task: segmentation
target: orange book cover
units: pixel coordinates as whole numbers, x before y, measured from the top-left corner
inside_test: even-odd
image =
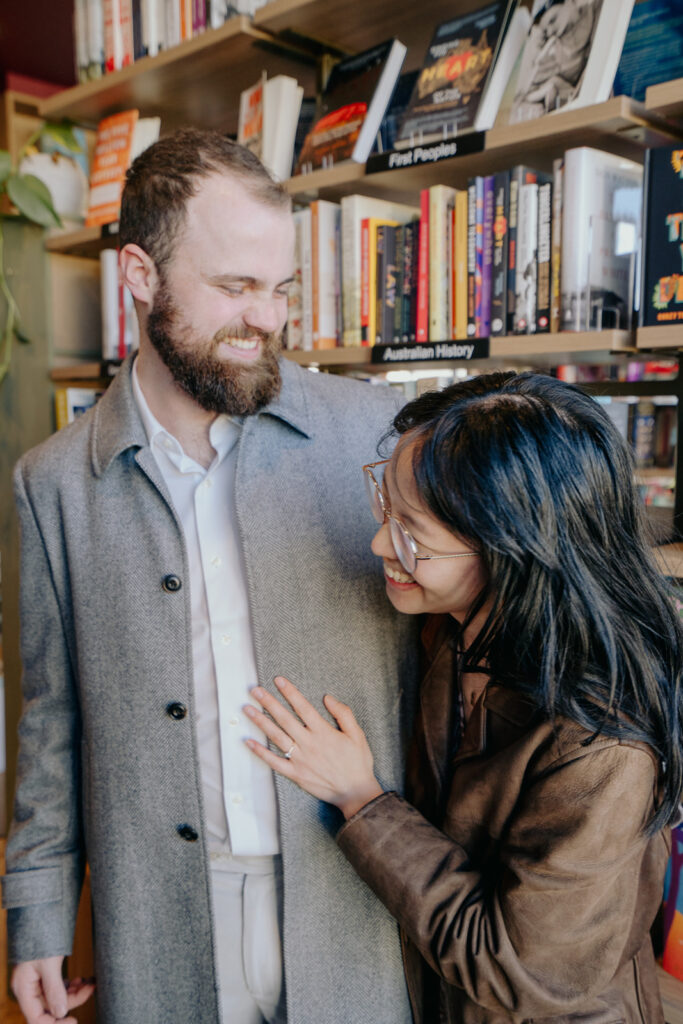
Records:
[[[86,226],[94,226],[110,223],[119,219],[120,199],[126,171],[129,165],[135,130],[139,115],[138,110],[133,109],[112,115],[102,120],[98,125],[94,152],[91,167],[89,204],[85,222]]]

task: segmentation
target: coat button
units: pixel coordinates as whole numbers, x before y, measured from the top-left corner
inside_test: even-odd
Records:
[[[162,586],[165,591],[169,593],[174,593],[180,590],[182,585],[180,578],[174,574],[170,574],[165,576],[162,582]]]
[[[171,702],[166,707],[166,713],[172,718],[176,720],[181,720],[185,718],[187,713],[187,709],[185,705],[179,702]]]
[[[177,825],[177,832],[181,838],[189,842],[195,842],[198,838],[198,832],[188,824]]]

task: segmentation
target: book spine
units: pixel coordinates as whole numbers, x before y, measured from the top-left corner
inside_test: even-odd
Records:
[[[147,54],[145,39],[145,26],[146,18],[143,12],[143,0],[132,0],[132,18],[133,40],[133,56],[136,61]]]
[[[398,228],[391,226],[386,226],[385,232],[384,272],[383,277],[382,323],[381,336],[383,343],[390,344],[394,339],[394,325],[398,294],[397,283],[397,234]]]
[[[360,313],[361,344],[365,346],[370,344],[368,331],[369,327],[369,313],[370,303],[369,299],[370,277],[369,265],[370,261],[369,240],[370,229],[369,224],[370,218],[362,218],[360,227],[361,239],[361,290]]]
[[[429,217],[429,189],[422,189],[420,195],[420,217],[418,267],[416,328],[416,339],[418,343],[428,342],[429,332],[429,234],[430,230]]]
[[[537,285],[536,308],[536,332],[547,333],[550,329],[551,299],[551,262],[552,240],[552,182],[544,182],[538,186],[538,229],[537,252]]]
[[[122,45],[120,10],[119,0],[103,0],[103,5],[105,68],[107,73],[120,69],[122,65]]]
[[[553,163],[553,202],[551,256],[551,287],[550,332],[555,333],[559,332],[561,328],[561,272],[563,177],[564,170],[563,159],[559,158]]]
[[[374,218],[370,218],[368,240],[368,271],[369,275],[368,296],[368,333],[369,343],[372,347],[377,343],[378,323],[378,310],[381,297],[384,263],[384,242],[383,225]],[[381,231],[381,248],[379,237]]]
[[[456,331],[455,337],[459,340],[466,340],[468,334],[467,330],[468,322],[468,284],[467,261],[468,235],[468,191],[464,189],[458,191],[456,197],[455,222],[455,264],[456,292],[455,297]]]
[[[417,249],[419,238],[419,222],[413,221],[405,226],[404,238],[403,261],[401,318],[400,341],[404,343],[415,343],[415,330]]]
[[[484,180],[483,176],[476,176],[475,181],[475,299],[475,337],[482,337],[483,285],[484,239]]]
[[[516,284],[515,333],[533,333],[535,329],[537,265],[538,184],[525,184],[520,188],[518,212],[518,238]]]
[[[362,343],[361,324],[361,246],[360,242],[361,228],[356,212],[356,197],[350,196],[341,201],[341,209],[342,299],[343,341],[344,346],[356,346]]]
[[[319,261],[320,257],[319,246],[319,200],[310,203],[311,217],[311,271],[312,293],[312,335],[313,349],[319,348],[320,330],[320,304]]]
[[[495,175],[494,189],[495,201],[493,233],[493,248],[491,306],[491,336],[505,335],[507,325],[508,230],[509,210],[510,175],[507,171]]]
[[[124,67],[131,65],[135,59],[134,27],[133,18],[133,0],[119,0],[120,31],[121,41],[121,66]]]
[[[312,250],[311,227],[311,212],[310,207],[302,211],[301,251],[302,267],[302,295],[303,317],[303,350],[313,350],[313,313],[312,290]]]
[[[92,80],[101,78],[105,67],[104,22],[104,9],[101,0],[87,0],[88,62],[88,78]]]
[[[456,305],[457,295],[456,252],[456,202],[455,200],[450,210],[448,250],[449,310],[449,339],[455,339],[457,335],[457,309]]]
[[[482,288],[481,317],[479,337],[489,337],[491,326],[492,278],[494,205],[495,201],[493,176],[486,176],[483,180],[483,233],[482,246],[483,250],[482,265]]]
[[[420,236],[420,223],[417,219],[413,224],[413,238],[411,260],[411,279],[409,309],[409,343],[416,343],[417,339],[418,294],[419,278],[419,258]]]
[[[429,188],[429,342],[445,341],[449,336],[448,321],[448,254],[447,221],[449,213],[450,190],[443,186],[438,185]]]
[[[74,27],[74,37],[77,81],[81,83],[86,82],[89,77],[88,71],[89,57],[88,49],[87,0],[75,0],[73,29]]]
[[[69,420],[68,397],[68,389],[65,387],[57,387],[55,390],[55,426],[58,431],[68,424]]]
[[[303,313],[302,290],[302,211],[294,211],[293,216],[295,235],[294,260],[293,267],[293,280],[288,293],[288,312],[286,342],[286,349],[291,350],[303,349]]]
[[[339,212],[338,206],[334,203],[318,199],[311,204],[312,218],[312,242],[314,293],[314,318],[317,313],[317,327],[314,319],[314,348],[327,349],[337,347],[337,266],[336,229]]]
[[[114,249],[103,249],[100,253],[100,288],[102,333],[101,352],[103,360],[111,360],[119,358],[119,282],[118,251]]]
[[[476,269],[476,183],[473,178],[468,185],[467,248],[467,337],[476,337],[476,287],[475,283]]]
[[[374,312],[371,311],[371,319],[374,324],[373,336],[375,345],[383,343],[383,326],[386,291],[386,233],[388,229],[386,225],[378,225],[376,235],[375,258],[375,286],[374,290],[375,304]]]
[[[391,341],[398,344],[401,340],[404,295],[403,285],[404,281],[405,263],[404,257],[406,225],[399,225],[395,234],[395,262],[396,272],[394,312],[392,334]]]

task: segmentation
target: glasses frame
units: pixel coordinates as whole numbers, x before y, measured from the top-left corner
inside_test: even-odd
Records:
[[[388,506],[380,486],[373,472],[376,467],[388,464],[391,460],[386,459],[365,465],[361,468],[366,475],[366,485],[369,480],[374,487],[383,515],[382,524],[373,512],[373,517],[378,524],[382,525],[388,521],[391,538],[395,553],[403,569],[412,576],[419,561],[476,556],[478,551],[470,551],[445,554],[420,554],[416,542],[407,528],[400,518],[394,514]],[[412,554],[413,561],[408,565],[402,556],[402,552],[396,542],[394,533],[395,529],[399,531]],[[372,494],[368,488],[368,496],[373,510]]]

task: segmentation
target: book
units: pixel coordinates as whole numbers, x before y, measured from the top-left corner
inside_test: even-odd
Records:
[[[494,176],[494,205],[491,304],[491,336],[505,335],[507,320],[507,284],[508,262],[508,236],[510,172],[500,172]]]
[[[517,165],[511,170],[510,185],[508,235],[508,283],[507,306],[507,322],[504,334],[511,334],[515,333],[515,313],[517,301],[518,230],[519,216],[519,199],[520,191],[523,185],[536,182],[538,171],[525,165]]]
[[[361,266],[362,270],[361,289],[361,329],[362,345],[375,345],[378,332],[378,311],[377,294],[378,268],[380,283],[383,271],[383,248],[380,253],[380,258],[378,262],[378,230],[381,225],[397,226],[398,222],[375,217],[363,218],[361,225]]]
[[[549,329],[551,333],[559,333],[561,326],[561,258],[563,183],[564,162],[563,158],[558,158],[553,162],[552,223],[551,274],[551,297],[550,322]]]
[[[58,430],[71,423],[90,409],[104,393],[102,389],[97,389],[85,386],[73,387],[56,387],[55,392],[55,425]]]
[[[538,183],[534,182],[522,185],[519,191],[517,222],[517,262],[515,278],[515,310],[514,333],[533,333],[536,329],[537,259],[538,225]]]
[[[340,205],[326,200],[315,200],[310,204],[311,218],[311,270],[313,349],[335,348],[338,343],[337,332],[337,225],[340,215]]]
[[[412,94],[420,69],[415,69],[401,73],[397,82],[389,105],[381,122],[372,153],[383,153],[393,150],[400,126]]]
[[[627,95],[643,103],[647,87],[652,85],[675,80],[683,76],[683,3],[679,0],[639,0],[633,9],[614,80],[613,89],[615,95]]]
[[[451,338],[449,310],[450,276],[449,272],[452,262],[451,224],[456,195],[455,188],[444,185],[433,185],[429,189],[429,342],[444,341]]]
[[[258,82],[240,93],[237,140],[257,156],[275,179],[281,182],[290,176],[296,132],[303,95],[303,89],[291,76],[279,75],[269,79],[264,71]]]
[[[475,257],[474,290],[475,324],[474,337],[483,337],[481,332],[482,326],[483,278],[484,250],[484,176],[475,176]]]
[[[159,137],[160,117],[140,118],[136,109],[121,112],[102,119],[98,125],[91,167],[89,200],[85,223],[88,227],[114,222],[119,218],[120,199],[126,171],[136,157]]]
[[[467,264],[468,222],[468,192],[464,189],[459,189],[456,194],[455,223],[454,252],[455,276],[455,292],[454,296],[455,314],[455,339],[464,340],[468,337],[467,328],[467,308],[468,302],[467,287],[468,283]]]
[[[562,330],[582,331],[606,328],[628,329],[631,321],[636,261],[642,204],[642,168],[633,161],[587,147],[567,150],[564,157],[561,277]]]
[[[545,181],[539,184],[538,195],[538,218],[536,315],[535,319],[537,332],[549,332],[550,326],[551,304],[551,265],[552,243],[552,181]]]
[[[403,246],[402,255],[403,267],[401,281],[401,322],[399,336],[394,340],[404,343],[415,343],[416,339],[417,281],[418,260],[417,255],[419,240],[419,221],[413,220],[404,226],[403,233]]]
[[[639,323],[643,326],[683,322],[683,148],[665,147],[647,150],[644,166],[643,253]]]
[[[377,281],[376,294],[377,304],[375,344],[391,344],[394,339],[394,323],[397,300],[397,253],[396,236],[399,226],[379,225],[377,231],[377,264],[376,275]]]
[[[355,194],[341,198],[341,238],[342,264],[341,268],[342,296],[343,344],[347,346],[360,345],[362,340],[361,331],[361,223],[364,218],[375,217],[404,224],[420,216],[420,209],[406,204]]]
[[[510,0],[498,0],[480,9],[451,19],[439,25],[434,32],[402,121],[395,145],[400,148],[437,141],[474,128],[477,112],[494,66],[495,60],[513,4]]]
[[[344,58],[334,65],[322,94],[317,120],[307,135],[299,155],[296,174],[348,160],[365,163],[373,148],[382,119],[389,105],[406,53],[405,45],[394,38],[357,55]]]
[[[291,350],[299,350],[304,348],[303,327],[302,257],[302,230],[303,210],[298,210],[293,213],[295,236],[293,278],[288,291],[288,313],[286,335],[286,349]]]
[[[602,102],[609,98],[627,30],[634,0],[556,0],[552,3],[540,3],[534,3],[532,23],[507,88],[512,97],[511,103],[503,101],[496,124],[515,124],[560,110]]]
[[[300,216],[300,233],[302,280],[303,338],[302,349],[307,350],[313,350],[313,317],[312,312],[313,308],[312,287],[312,215],[310,206],[298,212]]]
[[[484,176],[483,183],[482,267],[481,303],[480,318],[478,329],[478,337],[489,337],[491,325],[492,283],[493,233],[495,198],[494,187],[495,183],[493,175]]]
[[[477,194],[476,179],[471,179],[468,184],[467,193],[468,197],[467,220],[467,338],[476,337],[476,266],[477,262],[476,245],[477,205]]]
[[[429,188],[423,188],[420,193],[420,211],[418,253],[417,283],[416,334],[416,342],[420,343],[427,342],[429,337],[429,252],[430,226],[429,217],[430,213]]]
[[[508,26],[504,31],[502,42],[494,62],[494,66],[475,118],[474,125],[475,131],[486,131],[494,126],[503,98],[506,94],[507,87],[525,43],[531,24],[530,0],[518,0],[510,17]]]
[[[260,159],[262,150],[263,128],[264,87],[266,80],[266,72],[262,72],[258,82],[241,92],[238,113],[238,123],[237,140],[239,144],[247,148]]]

